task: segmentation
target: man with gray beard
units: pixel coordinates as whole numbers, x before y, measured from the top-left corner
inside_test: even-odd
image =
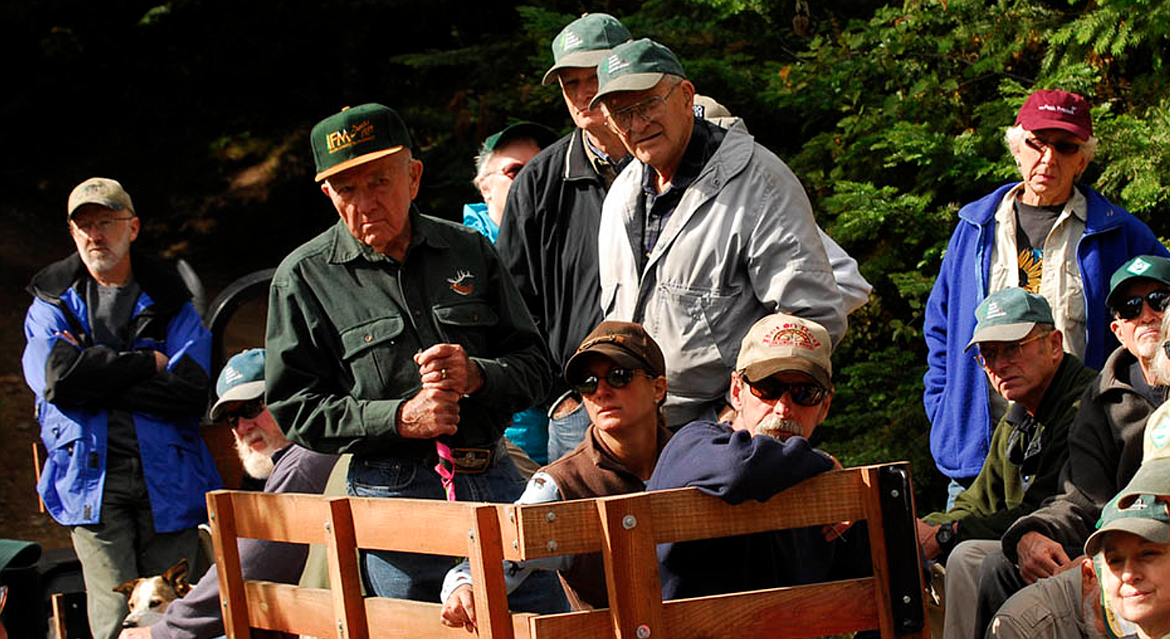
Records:
[[[218,399],[209,412],[211,421],[230,423],[240,459],[248,476],[265,481],[264,492],[321,494],[338,455],[317,453],[291,443],[283,434],[264,402],[265,349],[250,349],[233,356],[221,372],[216,385]],[[187,595],[172,602],[159,622],[149,627],[124,629],[119,639],[208,639],[221,636],[225,633],[219,602],[219,587],[216,567],[214,564]],[[244,539],[239,542],[243,579],[297,584],[308,553],[308,546]]]
[[[736,416],[729,424],[695,420],[678,431],[662,451],[646,490],[660,490],[693,486],[733,504],[751,500],[764,501],[795,484],[840,465],[829,455],[812,447],[808,440],[828,413],[832,397],[831,339],[827,330],[816,322],[787,314],[771,314],[757,321],[742,340],[735,371],[731,374],[729,399]],[[663,599],[673,599],[802,584],[863,576],[871,572],[867,538],[863,524],[848,532],[840,525],[761,533],[735,538],[710,539],[659,545],[658,552]]]

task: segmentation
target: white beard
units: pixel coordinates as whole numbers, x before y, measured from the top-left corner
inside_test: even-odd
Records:
[[[801,424],[794,420],[789,420],[783,419],[774,414],[770,414],[757,424],[754,432],[757,434],[770,436],[781,441],[783,441],[792,436],[804,436],[804,430]]]
[[[246,473],[251,477],[261,480],[267,479],[272,473],[274,467],[273,454],[278,451],[267,442],[262,450],[258,451],[236,437],[235,444],[237,452]],[[254,439],[262,439],[261,436]]]

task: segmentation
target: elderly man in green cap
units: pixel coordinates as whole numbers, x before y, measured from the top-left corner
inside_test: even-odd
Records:
[[[694,88],[674,54],[663,45],[643,38],[617,47],[598,65],[599,90],[591,104],[600,105],[611,127],[635,158],[616,180],[604,203],[598,241],[602,307],[608,319],[641,322],[660,344],[666,356],[669,394],[665,408],[668,425],[674,428],[699,419],[713,421],[724,408],[734,359],[741,339],[755,321],[772,313],[787,313],[817,322],[827,330],[835,346],[846,332],[846,310],[803,188],[789,168],[738,124],[727,130],[693,115]]]
[[[596,66],[616,46],[631,39],[629,31],[613,16],[603,13],[589,13],[569,24],[551,42],[554,63],[543,76],[545,86],[557,82],[575,129],[536,155],[517,177],[509,193],[498,244],[500,255],[515,281],[550,351],[553,387],[545,401],[550,416],[547,458],[550,463],[571,450],[581,441],[590,422],[578,396],[561,379],[560,372],[579,344],[603,320],[598,294],[598,230],[602,203],[611,183],[628,160],[625,146],[607,126],[601,111],[591,104],[598,85]]]
[[[348,492],[357,496],[512,502],[525,485],[500,439],[514,412],[530,407],[548,393],[549,369],[544,346],[514,285],[487,239],[463,226],[420,214],[412,204],[419,189],[424,164],[413,156],[411,136],[396,111],[374,103],[344,109],[316,124],[310,134],[319,183],[341,218],[336,224],[285,257],[272,279],[267,330],[266,401],[288,439],[317,452],[354,454],[348,470]],[[449,558],[382,551],[362,554],[368,589],[379,596],[437,601]],[[540,612],[563,610],[568,606],[552,577],[513,599],[513,609]]]
[[[995,390],[1010,404],[991,436],[990,450],[982,469],[969,488],[959,494],[949,511],[927,514],[917,525],[924,557],[946,563],[945,586],[946,606],[943,636],[966,638],[975,624],[972,603],[975,599],[982,559],[999,548],[1001,535],[1020,517],[1035,511],[1047,499],[1060,490],[1060,475],[1068,457],[1068,437],[1084,391],[1096,377],[1096,372],[1084,366],[1076,356],[1063,351],[1063,335],[1056,327],[1051,307],[1044,297],[1017,287],[1003,289],[984,299],[976,309],[976,327],[966,349],[976,348],[975,356]]]

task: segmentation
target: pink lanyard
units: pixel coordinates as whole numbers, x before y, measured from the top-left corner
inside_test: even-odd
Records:
[[[446,495],[448,501],[456,501],[455,487],[454,482],[454,460],[450,447],[436,438],[435,443],[439,462],[435,465],[434,469],[440,476]]]

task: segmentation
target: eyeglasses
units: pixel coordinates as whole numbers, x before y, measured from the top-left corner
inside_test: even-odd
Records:
[[[513,163],[497,171],[497,173],[503,175],[512,180],[516,178],[521,170],[524,166],[524,164],[518,163]]]
[[[73,219],[70,223],[73,228],[88,236],[92,236],[96,231],[104,234],[112,229],[115,223],[132,219],[135,216],[121,216],[119,217],[110,217],[82,222],[78,222]]]
[[[1036,137],[1025,137],[1024,142],[1027,146],[1042,156],[1046,149],[1050,148],[1060,155],[1069,156],[1073,155],[1080,151],[1084,145],[1072,142],[1064,141],[1059,141],[1055,142]]]
[[[673,85],[669,91],[663,96],[655,96],[636,104],[618,111],[610,112],[607,117],[615,129],[624,133],[628,133],[632,125],[635,112],[646,123],[658,121],[665,113],[666,102],[681,83],[680,82]]]
[[[647,375],[642,370],[623,368],[612,368],[605,374],[604,378],[606,382],[611,388],[618,389],[625,387],[633,380],[636,375],[640,374]],[[588,395],[597,392],[601,378],[595,375],[589,375],[579,382],[571,384],[572,388],[581,395]]]
[[[788,383],[771,376],[754,382],[743,378],[751,393],[758,398],[765,401],[773,401],[780,400],[785,393],[789,394],[793,402],[803,407],[812,407],[821,403],[829,392],[818,384],[805,382],[797,383]]]
[[[265,408],[265,402],[261,397],[241,404],[237,409],[223,416],[223,419],[228,423],[231,428],[236,428],[238,424],[238,419],[255,419]]]
[[[976,346],[975,358],[981,366],[987,368],[993,366],[1001,359],[1016,360],[1020,356],[1024,345],[1046,337],[1051,332],[1042,332],[1034,336],[1014,343],[1003,343],[994,347],[982,344]]]
[[[1113,311],[1116,317],[1123,320],[1133,320],[1142,314],[1143,302],[1148,304],[1153,311],[1162,313],[1170,302],[1170,289],[1159,289],[1148,292],[1145,296],[1138,295],[1130,297],[1121,301],[1114,306]]]

